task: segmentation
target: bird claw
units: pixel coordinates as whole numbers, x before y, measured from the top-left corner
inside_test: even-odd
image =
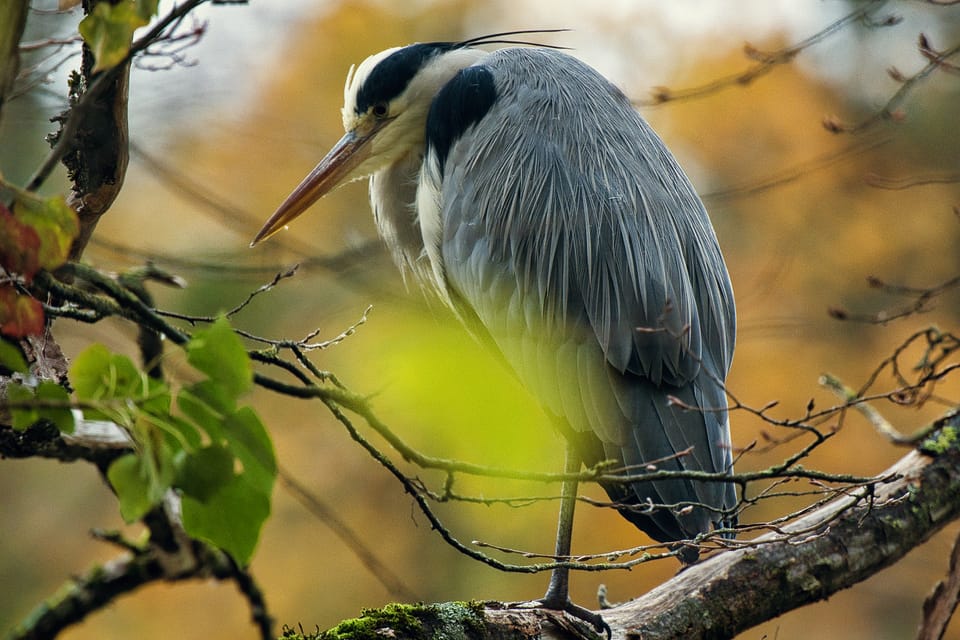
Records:
[[[605,634],[608,640],[612,637],[612,631],[610,627],[603,619],[601,615],[573,603],[567,597],[560,600],[555,600],[550,597],[529,603],[534,607],[567,613],[577,620],[589,624],[598,633]]]

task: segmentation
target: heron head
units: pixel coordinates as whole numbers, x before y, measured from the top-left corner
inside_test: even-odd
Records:
[[[351,67],[346,79],[342,115],[345,134],[273,214],[253,240],[251,246],[274,234],[302,213],[321,197],[340,185],[369,176],[413,154],[424,153],[426,119],[434,96],[459,70],[471,65],[487,54],[483,51],[466,47],[464,43],[419,43],[403,47],[389,49],[369,57],[355,68]]]

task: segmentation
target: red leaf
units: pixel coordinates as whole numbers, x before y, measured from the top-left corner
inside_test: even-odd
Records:
[[[72,242],[79,232],[79,224],[76,212],[68,206],[61,195],[43,199],[29,193],[30,197],[21,197],[16,200],[13,211],[18,221],[31,227],[37,234],[40,240],[38,258],[40,267],[49,270],[57,268],[66,260]]]
[[[0,265],[8,274],[20,274],[28,283],[39,269],[39,259],[40,239],[36,230],[31,226],[16,219],[4,205],[0,203]]]
[[[43,332],[44,324],[44,318],[43,307],[39,301],[27,295],[20,294],[16,289],[10,286],[0,286],[0,333],[15,338],[20,338],[30,335],[39,335]]]

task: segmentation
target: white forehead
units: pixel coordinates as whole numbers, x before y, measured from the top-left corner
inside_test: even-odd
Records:
[[[459,70],[472,64],[490,54],[479,49],[464,48],[447,50],[427,58],[410,81],[405,92],[408,98],[416,99],[425,93],[432,95]],[[349,69],[344,88],[344,103],[342,114],[345,129],[349,130],[351,125],[355,120],[358,95],[371,74],[380,63],[405,47],[394,47],[369,56],[358,66]]]
[[[367,57],[359,66],[351,66],[347,75],[344,88],[344,104],[343,111],[344,115],[355,111],[357,95],[360,88],[375,67],[382,61],[404,47],[393,47]]]

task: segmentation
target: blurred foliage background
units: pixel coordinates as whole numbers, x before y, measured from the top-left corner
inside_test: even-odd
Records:
[[[348,186],[322,201],[288,231],[251,251],[246,247],[258,227],[340,135],[341,88],[348,68],[373,52],[414,41],[455,39],[520,28],[572,28],[537,40],[568,47],[642,102],[654,87],[687,88],[742,72],[757,63],[744,55],[744,42],[769,52],[806,38],[841,18],[858,4],[836,0],[609,2],[424,0],[411,3],[288,0],[203,8],[197,18],[207,34],[172,67],[168,58],[146,58],[132,76],[130,132],[134,147],[125,191],[101,224],[85,259],[99,268],[121,270],[150,259],[190,281],[186,291],[156,290],[159,307],[188,313],[212,314],[240,303],[247,294],[295,262],[298,274],[252,302],[234,323],[259,335],[297,338],[319,328],[319,339],[335,337],[373,307],[355,335],[312,357],[356,392],[370,394],[377,414],[408,442],[430,455],[543,471],[559,470],[563,447],[531,397],[445,314],[406,289],[376,238],[363,183]],[[744,403],[757,408],[776,400],[775,417],[801,417],[809,401],[828,407],[836,400],[816,383],[825,371],[858,388],[908,335],[932,324],[954,332],[960,319],[960,295],[949,291],[927,312],[884,324],[837,321],[827,313],[832,306],[869,314],[897,309],[909,301],[867,285],[868,276],[916,287],[934,286],[960,272],[960,183],[960,76],[935,72],[899,105],[904,118],[852,134],[830,133],[822,124],[826,117],[853,124],[874,115],[900,87],[887,69],[913,75],[927,63],[916,47],[919,33],[944,50],[960,41],[960,9],[902,1],[886,5],[876,17],[901,16],[894,26],[850,25],[750,84],[734,84],[694,100],[640,107],[690,174],[712,216],[736,288],[740,333],[729,389]],[[283,469],[337,509],[337,514],[419,600],[485,599],[518,600],[541,596],[548,576],[504,575],[455,553],[435,534],[397,482],[358,447],[322,406],[260,392],[252,401],[271,430]],[[89,528],[122,528],[115,501],[89,465],[3,460],[0,474],[0,628],[22,617],[67,578],[116,553],[87,535]],[[406,597],[387,588],[329,528],[280,487],[253,568],[279,623],[325,628],[360,610]],[[925,595],[946,570],[949,549],[960,528],[955,524],[893,567],[854,588],[747,632],[742,638],[904,638],[913,634]],[[244,603],[230,587],[211,582],[153,586],[121,600],[65,634],[65,638],[253,637]],[[0,168],[8,179],[22,183],[43,156],[49,117],[63,108],[64,72],[52,70],[57,57],[33,59],[42,82],[6,107],[0,130]],[[524,508],[447,504],[437,508],[456,537],[545,553],[552,550],[556,505],[549,501]],[[873,475],[904,454],[852,414],[834,439],[804,464],[830,471]],[[580,603],[591,604],[602,581],[615,601],[637,596],[676,572],[670,561],[644,565],[630,572],[575,574],[572,595]],[[579,508],[574,552],[589,553],[632,547],[647,541],[630,525],[605,509]],[[134,330],[120,322],[83,326],[60,320],[56,333],[71,354],[93,340],[134,355]],[[457,489],[487,496],[550,495],[556,487],[463,478]],[[34,11],[28,38],[40,40],[72,33],[80,15]],[[921,408],[877,405],[896,425],[910,432],[945,409],[932,401]],[[731,414],[735,445],[784,436],[740,410]],[[896,180],[952,173],[955,179],[896,190],[878,188],[876,176]],[[796,444],[744,456],[739,470],[762,468],[785,457]],[[788,511],[795,502],[768,503],[746,516],[756,522]],[[939,395],[957,400],[960,385],[948,379]],[[67,189],[63,175],[47,183],[48,192]],[[954,623],[947,637],[960,639],[960,623]]]

